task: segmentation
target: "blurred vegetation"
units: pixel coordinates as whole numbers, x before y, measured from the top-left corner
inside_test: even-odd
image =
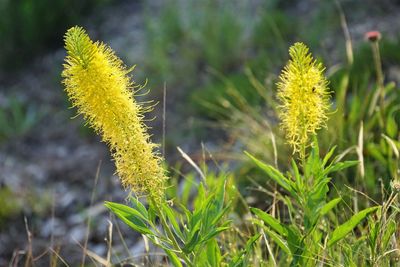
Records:
[[[0,142],[14,138],[20,137],[24,137],[39,121],[41,119],[42,113],[34,104],[26,103],[17,99],[15,96],[12,96],[7,98],[6,104],[2,107],[0,107]]]
[[[180,1],[171,0],[162,2],[162,8],[159,9],[160,14],[154,14],[151,6],[147,6],[146,27],[146,38],[147,48],[146,61],[147,73],[151,74],[150,81],[153,85],[166,81],[170,86],[178,85],[182,87],[194,86],[205,77],[206,70],[211,68],[224,73],[228,70],[235,70],[241,65],[246,57],[248,42],[245,23],[248,22],[248,12],[245,4],[239,4],[241,1],[231,1],[227,2],[207,0],[202,2],[194,1]]]
[[[21,200],[19,196],[18,196],[11,190],[7,187],[0,187],[0,229],[6,221],[8,219],[13,217],[20,212],[21,212],[22,206]]]
[[[11,188],[7,186],[2,185],[0,188],[0,230],[4,227],[19,215],[23,213],[26,216],[30,216],[33,214],[37,215],[35,216],[47,214],[51,211],[50,210],[53,200],[51,196],[48,192],[40,192],[36,189],[28,189],[17,192]]]
[[[345,38],[341,28],[340,10],[334,1],[317,3],[305,20],[291,15],[294,3],[283,1],[269,1],[265,3],[243,6],[240,1],[230,1],[227,8],[222,1],[188,1],[170,0],[162,3],[159,16],[154,16],[152,6],[147,6],[147,23],[146,40],[147,44],[146,65],[150,83],[157,84],[166,81],[172,86],[185,91],[181,93],[190,99],[189,106],[195,112],[216,121],[225,128],[233,140],[238,140],[240,147],[244,147],[252,152],[280,165],[289,167],[288,153],[274,117],[275,105],[275,85],[278,70],[282,67],[287,59],[287,47],[295,41],[303,41],[309,46],[319,60],[331,63],[343,60],[328,70],[331,87],[335,100],[334,107],[342,107],[335,112],[321,141],[321,150],[326,151],[337,142],[342,153],[351,148],[346,154],[351,158],[358,159],[355,147],[358,143],[360,126],[361,121],[369,121],[364,126],[364,141],[376,140],[370,143],[365,154],[366,160],[370,157],[379,158],[382,166],[390,165],[390,142],[384,135],[392,139],[396,137],[395,125],[399,123],[397,113],[398,94],[393,84],[389,83],[384,87],[388,99],[385,117],[379,120],[376,115],[371,117],[368,111],[373,104],[371,100],[376,89],[375,67],[370,45],[366,42],[353,50],[354,60],[346,59]],[[351,169],[344,178],[346,183],[357,185],[361,183],[376,194],[380,194],[381,189],[376,183],[376,177],[381,177],[386,187],[396,174],[387,170],[395,168],[380,167],[368,164],[368,178],[361,177]],[[379,42],[383,67],[389,66],[400,60],[400,45],[398,40],[388,40],[384,38]],[[334,37],[335,51],[342,54],[330,55],[332,41]],[[354,3],[344,1],[345,8],[352,7]],[[244,174],[246,167],[238,169]],[[277,149],[280,153],[275,155]]]
[[[220,99],[229,98],[229,90],[225,90],[224,84],[235,84],[246,99],[259,99],[256,91],[245,85],[248,81],[244,72],[246,67],[250,67],[255,77],[262,80],[266,73],[275,73],[285,62],[287,57],[286,52],[290,43],[300,40],[308,44],[313,51],[321,47],[321,43],[330,33],[340,30],[337,8],[333,2],[320,2],[310,12],[310,16],[305,20],[291,14],[295,2],[291,2],[277,0],[260,3],[250,1],[245,3],[241,1],[192,1],[169,0],[161,3],[157,10],[150,4],[145,5],[146,13],[146,49],[145,72],[152,88],[162,88],[163,81],[174,89],[174,94],[191,98],[190,107],[197,113],[210,117],[216,115],[209,109],[203,110],[204,103],[215,105]]]
[[[243,149],[291,176],[292,165],[290,160],[293,156],[283,138],[276,117],[275,85],[278,72],[287,60],[287,48],[292,42],[301,41],[307,44],[319,60],[325,63],[332,93],[333,111],[327,127],[319,132],[319,142],[321,155],[327,154],[337,144],[337,155],[334,162],[344,160],[359,161],[357,167],[346,169],[332,176],[332,182],[326,183],[329,198],[341,198],[356,216],[352,219],[361,222],[373,205],[392,198],[390,184],[398,179],[400,107],[399,88],[387,78],[381,79],[378,73],[382,63],[384,73],[399,61],[400,49],[399,39],[389,40],[384,37],[379,43],[381,63],[375,64],[376,52],[367,41],[349,49],[349,42],[343,32],[342,9],[333,1],[318,2],[302,16],[293,15],[295,1],[269,1],[260,5],[242,7],[239,1],[230,1],[228,6],[222,6],[222,1],[188,1],[170,0],[162,3],[157,15],[151,5],[147,6],[146,57],[146,71],[153,88],[162,88],[161,84],[166,80],[176,94],[181,94],[190,99],[189,105],[185,104],[185,112],[191,108],[194,112],[210,119],[225,130],[228,142],[228,151],[218,151],[216,157],[220,154],[241,158],[241,162],[234,166],[234,175],[240,192],[248,203],[273,209],[270,213],[278,212],[281,221],[295,221],[298,216],[289,214],[296,211],[287,196],[277,189],[276,181],[266,179],[265,174],[243,157]],[[356,266],[356,263],[377,262],[383,259],[382,264],[391,264],[392,259],[383,256],[389,247],[387,241],[381,248],[377,241],[379,235],[393,235],[393,225],[378,224],[381,219],[388,216],[392,224],[397,212],[390,215],[383,211],[366,224],[360,224],[355,232],[367,233],[369,229],[375,229],[366,239],[355,237],[342,244],[346,264]],[[341,205],[324,223],[336,225],[350,217],[341,213],[345,207]],[[277,242],[271,252],[283,263],[285,256],[277,247],[281,244],[270,228],[265,227],[268,237]],[[186,200],[189,194],[185,180],[183,192],[171,192],[171,199],[182,193]],[[350,1],[341,1],[343,9],[350,12],[355,4]],[[370,259],[363,256],[369,250],[372,254]],[[359,192],[369,192],[365,200]],[[275,212],[276,201],[282,203]],[[321,236],[316,236],[315,242],[321,242]],[[190,184],[193,177],[185,177]],[[303,250],[304,244],[299,245]]]
[[[333,99],[334,112],[328,122],[327,129],[320,132],[320,150],[326,153],[333,145],[337,144],[342,157],[361,161],[362,165],[357,169],[353,168],[343,172],[335,181],[335,187],[343,189],[345,184],[369,193],[373,199],[380,199],[382,195],[390,187],[390,181],[398,177],[398,163],[400,144],[398,140],[400,123],[399,106],[400,100],[399,89],[394,82],[388,81],[381,85],[377,81],[375,68],[370,45],[368,43],[355,50],[354,64],[344,64],[329,76]],[[219,97],[215,99],[213,105],[209,104],[204,106],[210,109],[210,114],[214,114],[229,134],[232,140],[247,150],[272,163],[285,169],[290,168],[290,155],[274,115],[277,104],[274,98],[275,90],[271,81],[264,81],[255,79],[250,69],[247,73],[249,84],[249,90],[253,90],[257,94],[260,101],[256,103],[239,89],[240,83],[226,85],[225,90],[230,97]],[[394,56],[390,48],[395,44],[382,41],[381,54],[384,66],[389,65]],[[236,169],[242,174],[238,177],[260,177],[262,182],[263,178],[251,168],[247,168],[245,164]],[[362,65],[364,71],[356,69]],[[252,183],[246,178],[248,186]],[[381,89],[384,100],[381,100]],[[360,205],[365,208],[366,203]]]
[[[82,18],[90,12],[94,7],[102,5],[112,0],[90,0],[86,1],[72,0],[61,0],[57,1],[47,0],[2,0],[0,3],[0,40],[8,40],[2,43],[2,48],[0,54],[0,66],[6,71],[14,69],[23,65],[38,53],[42,53],[52,48],[56,48],[62,46],[62,37],[64,32],[69,27],[82,22]]]

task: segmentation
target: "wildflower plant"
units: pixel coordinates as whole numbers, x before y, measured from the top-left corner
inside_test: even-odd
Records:
[[[250,208],[257,218],[255,222],[265,231],[265,237],[274,240],[284,254],[288,255],[289,266],[314,266],[318,263],[335,265],[336,258],[331,257],[327,252],[338,242],[343,239],[369,214],[379,209],[379,206],[370,207],[355,214],[346,222],[340,225],[335,225],[325,217],[343,200],[340,196],[330,200],[329,195],[331,174],[358,164],[358,161],[347,161],[341,162],[339,157],[332,158],[335,150],[335,146],[321,159],[316,132],[320,128],[325,125],[330,105],[326,79],[323,75],[323,67],[320,63],[316,63],[308,52],[308,48],[303,43],[296,43],[288,50],[291,58],[282,72],[278,85],[278,98],[281,103],[278,110],[282,127],[286,132],[287,141],[300,156],[300,163],[298,164],[295,159],[291,159],[291,171],[285,175],[273,166],[262,162],[253,156],[247,153],[253,162],[285,191],[281,198],[289,212],[289,218],[276,218],[270,214],[257,208]],[[310,147],[310,152],[306,153],[306,147]]]
[[[129,205],[110,202],[105,204],[110,210],[132,229],[144,236],[163,251],[173,266],[277,266],[277,259],[280,266],[339,266],[357,266],[353,257],[360,246],[370,251],[369,259],[360,262],[375,266],[384,263],[388,266],[394,262],[386,256],[399,250],[393,246],[399,209],[395,206],[400,188],[397,174],[399,163],[398,143],[396,139],[397,125],[393,119],[386,121],[388,135],[382,135],[389,145],[388,156],[393,180],[391,186],[392,193],[384,204],[366,207],[349,215],[338,216],[336,212],[347,199],[338,191],[333,192],[332,174],[357,165],[359,161],[342,161],[343,155],[334,156],[336,145],[321,157],[316,131],[326,126],[331,105],[329,88],[323,65],[315,61],[304,43],[295,43],[289,50],[290,59],[279,77],[277,97],[279,103],[277,111],[286,140],[293,151],[289,169],[285,174],[279,170],[277,161],[270,165],[245,152],[257,168],[280,187],[276,193],[286,212],[268,212],[258,208],[249,208],[234,185],[233,177],[222,172],[218,174],[207,173],[195,166],[202,179],[198,181],[190,174],[177,188],[174,177],[169,179],[162,165],[162,158],[157,152],[157,145],[152,143],[143,120],[144,113],[150,109],[135,101],[135,95],[140,89],[129,76],[131,72],[106,44],[93,42],[81,27],[72,27],[65,35],[66,58],[62,75],[66,91],[73,105],[109,146],[115,162],[117,171],[123,185],[135,193],[136,197],[131,196]],[[255,216],[251,218],[252,225],[245,230],[232,227],[227,215],[235,204],[240,203]],[[345,241],[356,228],[362,232],[369,231],[364,237],[356,238],[355,246]],[[387,106],[388,118],[392,118],[396,107]],[[336,100],[338,105],[345,94],[340,93]],[[386,95],[385,91],[380,97],[383,104]],[[147,201],[141,201],[139,197],[147,197]],[[379,104],[374,100],[372,107]],[[366,217],[367,225],[362,223]],[[338,113],[343,112],[338,106]]]
[[[108,46],[99,42],[93,42],[81,27],[72,27],[65,35],[65,47],[67,51],[63,73],[65,89],[72,103],[84,117],[90,126],[95,129],[109,146],[115,161],[117,172],[123,185],[131,190],[139,196],[143,195],[147,196],[149,205],[147,209],[135,196],[130,198],[131,206],[106,201],[106,206],[129,226],[136,231],[147,237],[155,245],[163,249],[173,266],[182,266],[183,261],[187,266],[216,266],[221,255],[216,236],[229,228],[230,221],[222,221],[229,207],[225,205],[225,177],[221,176],[218,183],[206,190],[206,185],[200,184],[195,200],[197,204],[193,211],[182,205],[179,211],[172,208],[166,197],[166,187],[167,178],[165,171],[161,166],[161,158],[155,150],[158,146],[151,142],[146,127],[143,122],[143,113],[148,109],[135,101],[134,96],[137,87],[128,75],[130,71]],[[157,221],[162,225],[161,230],[157,225]]]
[[[74,106],[78,108],[78,111],[97,132],[101,134],[103,141],[109,145],[114,157],[117,170],[123,185],[130,188],[137,193],[145,193],[158,200],[163,197],[163,189],[166,178],[164,171],[160,165],[160,158],[154,151],[156,145],[150,142],[145,126],[142,121],[143,113],[145,108],[133,100],[133,91],[136,87],[127,74],[131,71],[126,68],[121,60],[117,58],[112,50],[102,43],[93,43],[83,29],[79,27],[73,27],[65,34],[65,46],[68,54],[65,61],[63,74],[65,89]]]

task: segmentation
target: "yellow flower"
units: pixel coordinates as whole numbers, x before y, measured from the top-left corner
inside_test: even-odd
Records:
[[[277,84],[278,90],[277,96],[280,103],[278,107],[278,115],[281,120],[281,125],[285,132],[287,141],[293,148],[294,153],[299,152],[303,158],[306,148],[309,144],[310,140],[310,135],[316,134],[316,130],[326,125],[327,113],[330,108],[328,82],[323,74],[324,68],[321,63],[317,63],[309,52],[307,47],[302,43],[296,43],[290,47],[289,52],[291,58],[283,70],[280,76],[280,80]]]
[[[65,39],[65,46],[67,53],[65,60],[64,69],[62,73],[65,89],[74,107],[78,107],[78,113],[83,115],[91,127],[95,129],[97,133],[101,134],[104,142],[108,143],[117,167],[117,172],[124,186],[131,188],[133,192],[147,194],[157,201],[164,196],[164,184],[166,177],[163,169],[160,165],[162,160],[154,150],[157,146],[150,141],[146,126],[142,123],[144,107],[136,103],[133,97],[134,84],[128,75],[131,70],[126,69],[125,65],[114,53],[111,48],[102,43],[92,41],[83,29],[79,27],[73,27],[66,32]]]

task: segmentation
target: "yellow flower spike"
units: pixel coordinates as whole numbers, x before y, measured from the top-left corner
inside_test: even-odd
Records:
[[[280,80],[277,84],[278,90],[277,96],[280,103],[278,107],[278,115],[281,121],[281,126],[286,133],[287,142],[293,147],[293,153],[300,152],[300,157],[304,158],[306,148],[310,143],[310,136],[315,135],[317,130],[326,125],[327,113],[330,108],[330,93],[328,87],[328,82],[323,74],[324,68],[321,63],[317,63],[309,52],[308,48],[302,43],[296,43],[290,47],[289,52],[291,58],[283,70],[280,76]]]
[[[153,151],[157,146],[150,141],[146,126],[142,122],[144,107],[135,102],[133,95],[134,84],[128,75],[131,70],[126,69],[125,65],[114,53],[111,48],[102,43],[92,41],[83,29],[79,27],[73,27],[66,32],[65,39],[65,46],[67,53],[62,74],[65,90],[73,104],[89,123],[109,146],[116,164],[118,174],[124,187],[129,188],[136,193],[148,195],[156,201],[160,201],[164,195],[164,183],[167,178],[161,165],[161,158]]]

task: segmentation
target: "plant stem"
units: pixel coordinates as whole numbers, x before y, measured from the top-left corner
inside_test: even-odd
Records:
[[[383,122],[384,112],[384,100],[385,96],[384,87],[384,78],[382,68],[380,52],[379,47],[379,41],[375,41],[371,43],[373,58],[376,72],[377,86],[377,90],[373,96],[372,103],[372,104],[369,110],[369,112],[370,116],[373,112],[376,106],[378,97],[379,97],[380,103],[381,117]]]
[[[374,62],[376,70],[377,82],[379,90],[380,96],[380,100],[381,108],[383,108],[384,94],[384,81],[382,68],[381,61],[380,53],[379,49],[379,45],[378,41],[372,43],[372,48],[373,52]]]
[[[304,194],[304,189],[305,191],[304,185],[305,185],[307,189],[308,187],[306,173],[306,144],[302,144],[300,153],[300,157],[303,173],[303,178],[301,192],[302,190],[302,194]]]

